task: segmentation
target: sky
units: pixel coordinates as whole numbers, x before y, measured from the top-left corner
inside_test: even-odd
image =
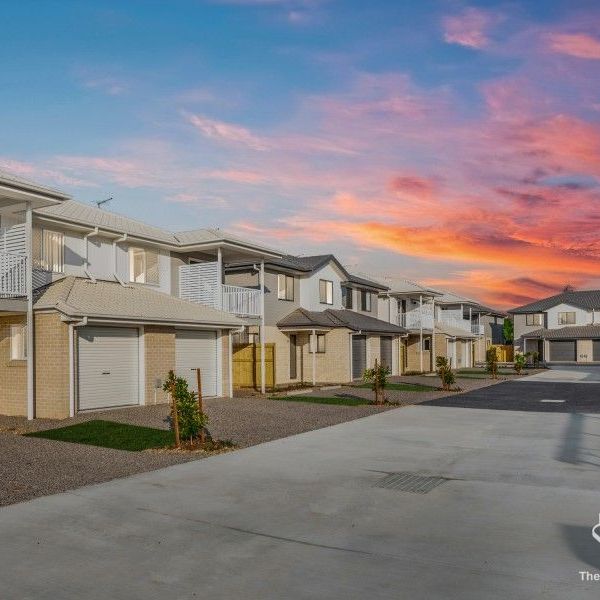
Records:
[[[334,253],[344,264],[363,274],[404,277],[471,297],[498,308],[508,308],[559,292],[567,285],[584,290],[600,286],[600,5],[597,1],[516,1],[508,2],[316,0],[210,0],[130,1],[8,0],[2,4],[4,25],[0,47],[0,168],[70,192],[79,201],[90,203],[110,197],[109,209],[173,231],[217,226],[293,254]]]

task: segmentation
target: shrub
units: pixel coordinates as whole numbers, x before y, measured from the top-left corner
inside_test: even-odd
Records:
[[[371,384],[371,388],[375,394],[375,404],[383,404],[385,400],[384,397],[384,390],[388,383],[388,377],[390,374],[390,368],[379,363],[375,359],[375,364],[373,368],[366,369],[363,376],[364,381]]]
[[[526,364],[526,357],[524,354],[520,353],[516,353],[514,359],[514,368],[517,374],[521,373]]]
[[[180,438],[193,442],[193,440],[199,438],[201,433],[209,421],[207,415],[199,410],[198,399],[196,392],[190,391],[186,380],[175,376],[174,372],[170,371],[168,377],[163,386],[163,390],[169,392],[174,400],[177,407],[177,426],[173,418],[171,421],[171,427],[175,429],[178,425],[178,431]]]
[[[498,375],[498,364],[497,353],[496,348],[492,347],[486,351],[486,371],[490,374],[492,379],[497,379]]]
[[[447,358],[439,355],[436,359],[436,372],[437,372],[442,384],[442,388],[445,390],[449,390],[450,388],[456,381],[454,372],[452,370],[450,363]]]
[[[539,352],[535,351],[531,353],[531,356],[534,368],[539,368],[540,356]]]

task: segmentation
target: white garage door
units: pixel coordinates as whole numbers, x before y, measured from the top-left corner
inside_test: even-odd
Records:
[[[201,368],[202,386],[202,396],[217,396],[217,331],[181,331],[176,332],[176,366],[177,376],[185,378],[188,382],[190,390],[197,391],[197,368]]]
[[[138,330],[134,328],[85,327],[78,330],[78,388],[79,410],[87,410],[139,404],[139,349]]]

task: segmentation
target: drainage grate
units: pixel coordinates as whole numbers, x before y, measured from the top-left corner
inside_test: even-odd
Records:
[[[409,472],[399,472],[395,473],[390,473],[375,484],[376,487],[420,494],[426,494],[436,487],[448,480],[444,478],[436,476],[424,476]]]

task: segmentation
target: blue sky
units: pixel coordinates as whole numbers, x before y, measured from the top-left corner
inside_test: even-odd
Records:
[[[64,189],[85,203],[113,195],[111,209],[173,230],[218,225],[293,252],[336,252],[344,262],[371,273],[386,272],[421,280],[505,306],[532,298],[568,283],[585,288],[598,283],[597,201],[600,170],[600,14],[596,2],[370,2],[331,0],[261,0],[76,2],[43,0],[4,3],[0,71],[0,167]]]

